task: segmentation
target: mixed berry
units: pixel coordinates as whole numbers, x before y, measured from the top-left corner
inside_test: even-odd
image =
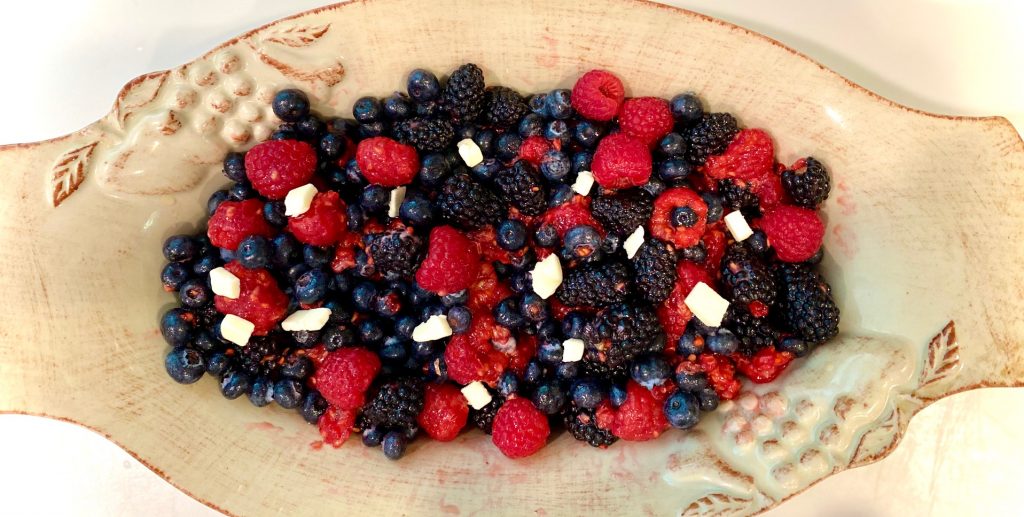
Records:
[[[823,256],[824,225],[816,210],[830,193],[830,176],[821,162],[808,156],[787,167],[776,161],[772,138],[763,129],[743,128],[732,114],[707,112],[697,95],[627,98],[622,82],[611,72],[592,69],[572,87],[526,97],[507,87],[486,85],[481,68],[465,63],[442,81],[425,69],[411,72],[405,93],[356,100],[352,119],[320,117],[300,90],[283,90],[273,98],[273,111],[283,122],[269,140],[226,156],[222,169],[233,185],[210,196],[206,232],[167,238],[161,282],[181,303],[164,314],[159,326],[171,349],[164,364],[173,380],[187,385],[207,374],[219,379],[222,395],[297,410],[331,446],[341,446],[352,433],[396,459],[418,435],[449,442],[470,426],[480,428],[507,457],[533,455],[560,429],[595,447],[608,447],[618,440],[652,440],[670,428],[687,429],[742,389],[741,378],[760,383],[775,380],[790,364],[838,334],[839,313],[827,283],[815,269]]]

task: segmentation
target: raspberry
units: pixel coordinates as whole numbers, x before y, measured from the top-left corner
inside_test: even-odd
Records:
[[[767,236],[769,245],[774,249],[779,259],[786,262],[801,262],[810,259],[822,245],[825,230],[824,225],[815,211],[810,209],[784,205],[767,212],[759,221],[759,226]]]
[[[699,195],[689,188],[678,187],[666,190],[654,201],[654,208],[650,222],[650,229],[652,234],[659,239],[673,243],[678,248],[686,248],[698,244],[706,228],[707,205]],[[688,206],[697,216],[697,222],[690,227],[682,226],[673,226],[671,219],[672,213],[675,209]]]
[[[671,131],[675,123],[668,102],[663,99],[655,97],[640,97],[626,100],[623,104],[619,116],[619,124],[623,133],[632,136],[649,147],[662,137]]]
[[[735,379],[735,368],[729,358],[721,355],[704,353],[700,355],[699,362],[707,377],[709,383],[722,400],[730,400],[736,397],[741,387],[740,382]]]
[[[751,357],[747,357],[740,354],[734,354],[733,359],[736,364],[736,368],[754,383],[765,383],[773,381],[781,374],[793,359],[793,355],[788,352],[778,351],[773,347],[767,347],[761,349]]]
[[[449,121],[444,119],[422,118],[417,117],[397,123],[394,128],[395,137],[402,143],[413,146],[418,152],[427,153],[442,151],[450,144],[454,137],[454,129]]]
[[[788,201],[788,196],[783,187],[782,177],[772,171],[762,176],[751,181],[749,185],[752,191],[758,199],[758,204],[761,210],[770,210]]]
[[[822,164],[811,156],[796,162],[790,169],[783,172],[781,178],[781,182],[785,186],[785,190],[791,197],[796,205],[808,208],[815,208],[827,199],[830,192],[830,180],[828,172]]]
[[[468,63],[459,67],[450,75],[442,93],[443,104],[454,121],[461,122],[469,122],[476,118],[484,108],[485,96],[485,84],[482,70],[476,64]]]
[[[557,289],[556,296],[563,303],[569,306],[576,306],[605,307],[625,301],[632,290],[632,285],[629,268],[624,264],[617,262],[584,264],[566,273],[563,283]]]
[[[693,165],[703,165],[710,155],[717,154],[724,152],[738,131],[738,125],[736,119],[729,113],[705,113],[697,123],[688,129],[685,135],[687,139],[687,158]]]
[[[725,252],[726,241],[724,233],[719,230],[708,230],[702,240],[707,254],[704,265],[710,275],[717,277],[720,267],[721,262]]]
[[[629,236],[637,227],[646,225],[653,211],[652,198],[646,191],[638,189],[632,189],[611,194],[605,194],[594,198],[591,204],[591,210],[594,217],[608,230],[623,237]]]
[[[419,161],[416,149],[386,137],[374,137],[362,141],[357,145],[356,158],[358,166],[369,183],[379,185],[391,187],[405,185],[411,183],[419,171]]]
[[[665,300],[673,289],[677,277],[676,268],[676,254],[672,245],[656,239],[651,239],[644,242],[633,258],[631,264],[635,277],[636,291],[639,296],[648,302],[656,304]]]
[[[376,354],[366,349],[353,347],[342,348],[328,354],[320,364],[313,378],[313,383],[320,393],[331,405],[344,409],[358,409],[364,405],[366,392],[381,368],[380,360]]]
[[[507,169],[501,170],[496,174],[494,182],[506,203],[517,208],[522,213],[529,216],[536,216],[542,214],[547,207],[546,192],[542,178],[536,167],[525,160],[520,160]]]
[[[264,335],[275,327],[285,316],[288,308],[289,300],[279,287],[270,272],[264,269],[250,269],[246,268],[236,261],[232,261],[223,267],[239,278],[240,292],[238,298],[232,299],[218,295],[214,297],[216,310],[224,314],[232,314],[250,321],[255,326],[254,335]]]
[[[547,417],[528,400],[524,398],[514,398],[506,402],[498,411],[494,419],[492,430],[492,441],[504,455],[510,458],[520,458],[532,455],[545,446],[550,433]]]
[[[591,169],[596,181],[603,187],[607,189],[622,189],[644,185],[649,179],[652,169],[652,159],[650,151],[644,142],[625,134],[619,133],[606,136],[600,140],[592,160]]]
[[[485,102],[486,108],[483,114],[483,119],[489,124],[500,127],[509,127],[517,124],[522,117],[528,113],[529,109],[521,95],[513,89],[500,86],[495,86],[485,89]]]
[[[473,313],[489,313],[504,299],[512,295],[512,291],[505,283],[498,280],[496,273],[492,264],[483,262],[480,266],[478,275],[470,287],[468,306]]]
[[[539,166],[544,155],[553,148],[552,144],[547,140],[540,136],[530,136],[523,141],[519,149],[519,157],[527,161],[535,166]]]
[[[308,211],[298,216],[289,218],[288,229],[300,242],[317,246],[330,246],[338,242],[345,235],[347,228],[347,222],[346,207],[336,191],[316,193]]]
[[[434,227],[430,234],[427,255],[416,273],[416,280],[420,287],[432,292],[443,295],[457,292],[470,287],[477,278],[480,267],[480,258],[474,243],[457,230],[449,226]]]
[[[696,284],[700,281],[713,286],[713,281],[704,268],[691,262],[682,261],[678,263],[676,270],[677,279],[671,293],[657,308],[657,315],[666,332],[666,345],[673,348],[676,342],[685,331],[687,324],[692,317],[692,313],[684,303],[685,299]]]
[[[708,156],[705,168],[705,175],[717,179],[733,178],[748,181],[761,177],[773,171],[774,157],[774,147],[770,136],[764,131],[760,129],[744,129],[738,133],[722,155]]]
[[[620,79],[606,70],[591,70],[578,79],[572,90],[571,97],[571,103],[574,109],[584,117],[596,121],[608,121],[614,118],[619,112],[625,97],[624,87]]]
[[[257,144],[246,153],[245,158],[246,175],[254,188],[262,195],[272,199],[283,199],[290,190],[309,183],[316,170],[317,164],[317,153],[307,142],[286,139],[265,141]]]
[[[553,226],[561,239],[572,228],[583,225],[590,226],[602,232],[602,226],[594,218],[591,213],[591,202],[589,197],[576,195],[570,201],[548,210],[541,219],[542,223]]]
[[[477,380],[490,384],[495,384],[508,363],[509,357],[494,348],[492,344],[496,325],[492,316],[485,313],[475,314],[469,331],[453,336],[445,349],[444,356],[448,371],[449,378],[461,384],[468,384]]]
[[[257,199],[247,199],[243,201],[225,201],[220,204],[209,221],[207,235],[214,246],[234,251],[242,240],[248,236],[255,235],[270,237],[274,235],[274,230],[266,221],[263,215],[263,202]]]
[[[656,438],[664,431],[670,427],[662,409],[662,404],[657,400],[652,392],[631,380],[627,384],[626,388],[627,396],[625,402],[617,408],[610,429],[614,435],[625,440],[634,441],[644,441]]]
[[[325,443],[335,448],[341,447],[351,434],[353,425],[354,425],[358,411],[355,409],[345,409],[334,407],[328,407],[324,414],[319,417],[318,424],[319,431]]]
[[[445,383],[443,384],[428,384],[424,390],[424,406],[417,418],[418,425],[433,439],[444,442],[454,440],[467,423],[469,415],[469,408],[466,400],[459,388],[451,384]]]

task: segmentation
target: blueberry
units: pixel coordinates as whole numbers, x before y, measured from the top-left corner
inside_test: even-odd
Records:
[[[332,160],[336,159],[344,153],[347,147],[347,139],[342,135],[328,132],[321,136],[318,143],[318,149],[321,155],[325,158]],[[342,175],[341,180],[345,179]]]
[[[547,414],[552,415],[556,414],[561,411],[566,401],[566,397],[563,391],[557,382],[546,382],[538,387],[534,392],[532,399],[537,409]]]
[[[678,250],[678,255],[680,259],[700,264],[704,262],[707,258],[707,253],[706,248],[702,242],[698,242],[696,245]]]
[[[567,338],[582,339],[589,319],[583,314],[575,311],[567,313],[562,320],[562,332]]]
[[[362,282],[353,288],[352,293],[352,301],[357,310],[365,312],[372,311],[374,301],[378,294],[378,290],[376,286],[369,282]]]
[[[524,371],[523,380],[529,384],[536,384],[543,378],[544,372],[543,366],[537,360],[531,360],[527,365]]]
[[[814,265],[820,264],[824,257],[824,247],[822,246],[808,259],[804,262],[805,264]]]
[[[590,171],[593,157],[593,153],[586,151],[579,151],[574,154],[572,158],[571,171],[574,173],[578,173],[582,171]]]
[[[174,235],[165,240],[163,247],[163,254],[166,259],[171,262],[186,262],[191,260],[197,255],[198,247],[195,241],[189,235]]]
[[[702,103],[695,93],[687,92],[673,97],[670,102],[670,108],[675,118],[682,123],[689,125],[693,124],[700,120],[704,113]]]
[[[527,102],[528,106],[532,112],[540,116],[547,116],[546,105],[546,94],[540,93],[542,94],[535,94],[530,96]]]
[[[214,192],[209,198],[207,202],[207,215],[212,217],[222,202],[229,200],[228,190],[222,189]]]
[[[535,233],[534,237],[537,244],[542,247],[553,247],[558,244],[559,238],[557,230],[554,226],[545,224],[539,227]]]
[[[456,129],[454,141],[459,141],[467,139],[473,139],[476,135],[478,130],[477,126],[471,124],[467,124],[459,127]]]
[[[353,117],[362,125],[370,124],[380,120],[383,113],[383,108],[378,98],[368,96],[357,99],[353,105]]]
[[[270,255],[269,259],[270,263],[277,267],[284,267],[291,263],[298,256],[300,244],[289,234],[283,233],[276,236],[271,240],[270,247]]]
[[[745,238],[744,243],[749,250],[758,255],[764,256],[769,250],[766,233],[759,229],[755,229],[751,235],[746,240]]]
[[[549,150],[542,156],[540,164],[540,171],[548,181],[556,182],[563,180],[570,172],[572,167],[569,159],[563,152],[556,150]]]
[[[687,148],[687,141],[683,136],[676,132],[671,132],[664,136],[658,143],[656,149],[661,155],[672,158],[677,158],[685,155]]]
[[[408,347],[407,342],[393,336],[386,338],[378,353],[382,359],[397,362],[404,360],[408,354]]]
[[[331,310],[331,314],[328,321],[334,324],[338,324],[351,322],[353,315],[345,303],[340,299],[328,299],[322,306]],[[341,283],[349,283],[352,281],[347,271],[335,275],[334,285]],[[339,287],[338,293],[342,294],[346,294],[352,290],[348,287],[343,292]]]
[[[549,340],[539,343],[537,351],[537,358],[544,363],[555,365],[561,363],[564,355],[564,350],[562,342],[556,339],[552,340]]]
[[[269,261],[270,246],[264,237],[257,235],[250,235],[241,241],[236,252],[236,257],[239,263],[244,267],[251,269],[265,268]]]
[[[423,369],[428,381],[442,382],[448,379],[447,368],[443,353],[442,353],[428,360]]]
[[[328,281],[327,275],[323,269],[319,268],[315,268],[307,271],[297,278],[294,285],[295,291],[295,296],[298,302],[302,304],[313,304],[323,299],[326,294]]]
[[[709,192],[705,192],[700,195],[707,205],[707,212],[706,217],[708,225],[709,224],[716,222],[724,216],[724,208],[721,198],[713,193]]]
[[[698,398],[691,393],[680,391],[676,391],[664,402],[664,411],[667,421],[674,427],[681,429],[688,429],[694,426],[699,422],[700,404]]]
[[[518,303],[514,297],[510,297],[501,301],[494,310],[494,315],[496,323],[510,329],[517,329],[525,323],[520,313]]]
[[[563,381],[569,381],[577,377],[580,372],[579,362],[560,362],[556,368],[556,376]]]
[[[249,375],[243,371],[237,370],[227,371],[221,380],[220,387],[221,392],[224,397],[230,400],[235,399],[247,393],[251,390],[251,379]]]
[[[481,150],[483,155],[486,157],[492,157],[495,153],[496,141],[498,137],[497,133],[493,130],[489,129],[484,129],[476,132],[472,139]]]
[[[609,399],[612,405],[617,408],[623,404],[626,400],[627,396],[627,392],[624,387],[617,385],[612,385],[609,391]]]
[[[564,120],[570,118],[574,112],[571,103],[571,92],[567,89],[556,89],[547,94],[545,100],[545,109],[548,116],[552,118]]]
[[[602,128],[594,123],[586,120],[582,120],[576,123],[574,130],[574,137],[577,143],[586,148],[595,148],[603,133]]]
[[[582,408],[591,409],[595,408],[604,400],[604,395],[599,383],[592,379],[582,379],[573,383],[570,392],[573,403],[578,407]]]
[[[568,147],[572,138],[572,134],[568,125],[564,120],[554,120],[545,124],[544,133],[544,137],[553,143],[559,143],[561,147]]]
[[[356,187],[361,186],[366,184],[366,181],[356,159],[350,159],[345,166],[345,173],[347,181],[351,186]]]
[[[497,158],[504,161],[510,161],[514,159],[518,156],[519,150],[522,143],[522,139],[517,133],[507,132],[498,137],[495,147],[495,153]]]
[[[290,334],[297,348],[306,349],[313,347],[320,341],[320,331],[304,330],[299,331],[292,331]]]
[[[441,88],[438,79],[433,73],[423,69],[416,69],[409,73],[407,81],[407,90],[409,97],[419,103],[421,103],[437,99],[441,92]]]
[[[400,121],[408,118],[415,112],[414,107],[408,96],[398,92],[396,92],[385,99],[383,103],[383,114],[389,119],[393,121]]]
[[[165,368],[170,377],[180,384],[190,384],[195,382],[201,378],[205,371],[205,363],[203,357],[198,351],[180,346],[172,349],[165,358]]]
[[[286,127],[283,123],[279,128],[270,135],[269,139],[277,141],[282,140],[297,140],[298,136],[294,129],[290,124]]]
[[[178,290],[182,284],[190,277],[190,268],[181,263],[175,262],[171,262],[165,266],[161,273],[161,282],[165,290],[172,291]]]
[[[526,292],[532,288],[532,283],[529,274],[524,272],[518,272],[513,274],[509,279],[509,287],[516,293],[521,294]]]
[[[293,122],[297,121],[309,113],[310,105],[309,100],[306,94],[300,90],[296,89],[286,89],[277,92],[272,101],[272,109],[276,116],[283,121],[288,122]]]
[[[441,302],[446,307],[452,307],[458,305],[465,305],[469,299],[469,292],[467,288],[462,290],[439,297]]]
[[[779,351],[792,353],[791,354],[796,357],[805,357],[810,351],[810,347],[806,341],[795,337],[786,337],[781,340],[778,346]]]
[[[571,229],[565,234],[563,248],[562,252],[564,257],[569,258],[586,260],[595,258],[599,253],[601,245],[601,237],[597,230],[590,226],[586,225],[581,225]]]
[[[737,351],[739,347],[739,340],[735,334],[728,330],[723,328],[708,336],[705,341],[705,346],[712,352],[719,354],[728,355]]]
[[[537,325],[537,335],[538,339],[549,340],[559,340],[562,338],[560,321],[552,319],[548,319]]]
[[[409,300],[414,306],[420,306],[437,301],[437,295],[424,289],[417,284],[414,283],[408,294]]]
[[[263,216],[266,221],[273,226],[282,227],[286,225],[289,219],[285,215],[285,207],[283,201],[267,201],[263,207]]]
[[[309,141],[317,142],[323,134],[326,129],[326,123],[320,118],[314,114],[309,114],[299,120],[296,124],[296,131],[300,136]]]
[[[235,256],[234,251],[229,249],[223,248],[219,248],[219,256],[222,262],[230,262],[235,260]]]
[[[360,232],[365,224],[367,217],[365,212],[361,206],[355,203],[346,205],[346,213],[347,221],[346,226],[349,231],[354,232]]]
[[[407,440],[403,433],[398,431],[391,431],[384,436],[381,442],[382,451],[387,459],[395,460],[399,459],[404,454],[407,444]]]
[[[487,158],[472,168],[471,170],[475,177],[485,182],[491,180],[503,166],[501,162],[494,158]]]
[[[657,355],[645,355],[633,361],[630,370],[631,378],[638,383],[649,389],[650,389],[665,382],[671,373],[671,368],[664,358]]]
[[[510,251],[516,251],[525,246],[527,237],[527,226],[520,221],[512,219],[501,221],[497,228],[496,241],[500,248]]]
[[[183,306],[187,308],[196,309],[204,306],[210,303],[213,298],[213,294],[207,284],[206,280],[202,278],[193,278],[183,283],[179,290],[179,297]]]
[[[417,315],[420,321],[425,321],[432,316],[445,314],[445,308],[437,301],[433,301],[433,302],[421,304],[418,308]]]
[[[671,213],[670,222],[674,227],[682,227],[689,228],[694,226],[698,221],[698,217],[695,211],[690,206],[676,207]]]
[[[373,319],[366,319],[358,324],[358,335],[360,340],[365,344],[371,346],[376,345],[382,341],[384,337],[384,332],[379,322]]]
[[[680,370],[675,373],[675,381],[680,389],[687,392],[696,393],[708,386],[708,382],[704,373],[700,372],[689,372],[682,370]]]
[[[244,158],[246,156],[242,153],[236,152],[229,152],[225,157],[223,163],[223,174],[229,179],[235,182],[241,182],[247,180]]]
[[[266,406],[272,401],[273,381],[265,377],[260,376],[252,380],[249,395],[249,399],[250,403],[257,407],[262,407]]]
[[[358,137],[361,139],[366,139],[375,137],[384,136],[390,127],[383,121],[376,121],[374,122],[364,123],[359,125],[358,130]]]
[[[301,380],[306,378],[314,371],[314,366],[310,358],[303,355],[299,355],[291,354],[281,366],[280,373],[283,376]]]
[[[395,321],[394,328],[395,333],[399,336],[407,339],[411,339],[413,330],[419,324],[416,319],[411,316],[401,316]],[[451,323],[451,317],[449,314],[449,323]]]
[[[387,289],[383,291],[374,299],[373,306],[374,311],[382,317],[391,318],[397,315],[402,310],[402,297],[398,292],[392,289]]]
[[[692,327],[688,327],[678,340],[676,346],[676,353],[684,358],[693,355],[698,355],[703,352],[705,345],[704,338],[696,333]]]
[[[378,185],[370,185],[363,189],[360,198],[360,204],[367,213],[376,214],[384,212],[388,207],[390,200],[390,190],[386,187]]]
[[[700,409],[703,411],[713,411],[719,406],[720,399],[716,391],[710,385],[701,390],[698,394]]]
[[[425,342],[417,342],[413,341],[411,344],[413,358],[420,360],[420,361],[429,359],[431,357],[438,351],[438,347],[436,343],[431,341]]]
[[[525,293],[520,304],[520,312],[524,318],[528,321],[536,323],[541,322],[548,319],[549,313],[547,302],[537,294],[532,292]]]
[[[165,340],[173,346],[184,344],[190,340],[192,336],[194,326],[193,321],[193,315],[184,309],[180,308],[173,308],[165,312],[160,321],[161,332]]]
[[[337,325],[326,328],[322,334],[322,341],[327,351],[334,351],[344,347],[352,346],[356,343],[357,339],[355,332],[348,326]]]
[[[437,153],[433,153],[425,156],[422,161],[418,175],[421,182],[427,186],[435,186],[440,185],[443,181],[451,172],[451,168],[447,160],[444,155]]]
[[[531,113],[523,117],[519,123],[518,132],[523,139],[533,136],[541,136],[544,131],[544,122],[541,116]]]
[[[254,197],[256,193],[249,183],[245,182],[238,182],[228,189],[229,200],[236,201],[242,201]]]
[[[223,346],[217,338],[208,330],[201,330],[196,333],[194,338],[192,341],[192,347],[206,354],[221,350]]]
[[[361,435],[361,440],[365,447],[376,447],[380,445],[385,434],[384,430],[379,427],[374,426],[364,429]]]
[[[206,372],[211,375],[215,376],[220,376],[226,372],[231,363],[230,359],[226,354],[218,352],[210,355],[206,362]]]
[[[299,407],[305,393],[305,387],[303,383],[297,379],[287,378],[283,378],[273,383],[272,397],[275,402],[282,407],[288,409],[293,409]]]
[[[640,189],[646,192],[653,198],[657,198],[667,188],[664,182],[656,178],[652,177],[647,183],[640,187]]]
[[[435,118],[443,115],[444,109],[443,103],[439,100],[431,100],[433,101],[419,102],[415,104],[416,112],[417,116],[427,118]]]
[[[602,253],[613,254],[621,247],[622,237],[613,233],[609,233],[602,242],[600,250]]]
[[[558,184],[552,188],[549,195],[548,206],[552,208],[562,205],[572,200],[576,194],[570,185],[562,183],[563,184]]]
[[[506,370],[499,379],[497,386],[498,392],[506,398],[518,392],[518,379],[514,372]]]
[[[693,167],[686,159],[680,158],[671,158],[661,162],[656,165],[656,171],[659,178],[667,184],[678,186],[693,172]]]
[[[300,412],[304,420],[311,424],[317,425],[320,418],[326,410],[328,406],[327,401],[322,397],[318,391],[310,390],[306,394],[303,400]]]

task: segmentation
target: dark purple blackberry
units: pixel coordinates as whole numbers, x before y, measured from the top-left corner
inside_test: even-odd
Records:
[[[437,198],[437,207],[443,219],[460,228],[466,230],[478,229],[487,225],[498,224],[504,215],[504,206],[499,199],[491,190],[477,182],[467,174],[463,173],[454,175],[445,182]]]
[[[505,402],[505,398],[499,394],[492,393],[492,399],[490,403],[478,410],[470,408],[470,417],[474,425],[487,434],[491,434],[492,430],[493,421],[497,412]]]
[[[396,139],[405,144],[414,146],[420,153],[438,152],[447,148],[454,138],[455,133],[452,124],[447,120],[443,119],[421,118],[417,117],[400,122],[394,126],[393,131]]]
[[[421,239],[409,233],[402,231],[393,231],[371,235],[368,248],[369,254],[377,271],[390,280],[394,280],[411,276],[420,262],[423,254],[424,247]]]
[[[827,199],[830,192],[830,178],[828,172],[822,164],[812,157],[806,157],[804,161],[804,167],[785,171],[782,174],[782,182],[785,190],[793,200],[794,204],[808,208],[815,208]]]
[[[698,122],[687,130],[685,135],[688,145],[687,158],[693,165],[703,165],[709,155],[723,153],[739,130],[738,124],[735,118],[729,113],[705,113]]]
[[[653,210],[653,198],[645,191],[638,189],[632,189],[615,193],[598,196],[594,198],[591,207],[592,215],[609,231],[624,237],[633,233],[637,227],[647,224]]]
[[[778,283],[771,269],[742,243],[735,243],[730,245],[722,259],[721,265],[722,283],[725,287],[725,293],[732,301],[745,305],[755,301],[760,301],[766,304],[770,304],[775,300],[778,289]]]
[[[776,270],[781,287],[778,299],[778,308],[782,322],[792,332],[810,344],[815,345],[820,344],[835,336],[838,332],[840,313],[831,295],[831,289],[822,276],[807,266],[796,264],[779,264]]]
[[[580,306],[605,307],[625,301],[632,289],[631,275],[628,267],[624,264],[617,262],[586,264],[569,271],[561,285],[556,292],[557,297],[563,304],[576,307]]]
[[[525,160],[519,160],[511,167],[498,171],[495,177],[495,183],[506,203],[515,207],[525,215],[536,216],[541,214],[547,209],[546,193],[541,175],[533,165]]]
[[[655,313],[649,308],[634,304],[616,304],[600,312],[595,319],[588,324],[584,332],[584,340],[586,344],[585,362],[600,363],[610,369],[624,367],[637,356],[647,353],[660,353],[664,350],[665,334]]]
[[[609,430],[603,429],[597,426],[595,410],[580,408],[570,405],[563,415],[564,425],[571,435],[577,440],[585,442],[594,447],[604,448],[609,446],[616,442],[618,438],[612,434]]]
[[[675,248],[670,244],[657,239],[650,239],[643,244],[632,259],[631,264],[634,274],[635,290],[638,296],[651,303],[656,304],[665,300],[671,292],[677,278]]]
[[[748,209],[759,210],[759,200],[757,196],[749,186],[735,180],[729,179],[723,179],[718,181],[718,192],[724,205],[734,210],[741,210]]]
[[[250,339],[249,343],[243,347],[233,347],[237,353],[239,369],[252,376],[270,376],[276,374],[279,367],[278,362],[280,352],[277,340],[272,336],[257,336]]]
[[[486,88],[485,95],[485,110],[483,114],[483,120],[489,124],[500,127],[507,127],[516,126],[521,118],[528,113],[529,109],[521,95],[513,89],[500,86]]]
[[[361,419],[362,427],[377,427],[389,429],[412,429],[416,427],[416,419],[423,407],[423,380],[416,377],[405,377],[392,380],[378,387],[370,400],[363,408]]]
[[[485,84],[482,70],[476,64],[468,63],[459,67],[450,75],[442,93],[442,101],[450,116],[457,122],[466,122],[476,119],[484,109],[485,95]]]
[[[744,354],[751,355],[763,348],[774,345],[779,339],[780,333],[771,326],[768,318],[755,318],[743,304],[731,304],[723,321],[723,327],[733,332],[740,342],[739,351]]]

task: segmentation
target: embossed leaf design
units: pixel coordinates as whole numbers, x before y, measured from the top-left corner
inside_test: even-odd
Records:
[[[277,30],[266,35],[263,41],[275,43],[297,48],[306,46],[314,42],[323,36],[330,29],[330,24],[314,26],[292,26],[282,29]]]
[[[129,83],[120,93],[114,107],[113,114],[120,128],[125,130],[125,123],[129,116],[137,109],[148,104],[155,99],[169,76],[170,71],[162,71],[140,76]]]
[[[914,396],[924,401],[932,400],[937,397],[931,393],[931,387],[940,386],[945,380],[958,372],[961,366],[959,351],[954,322],[950,321],[937,336],[933,338],[928,348],[928,354],[918,389],[914,391]]]
[[[51,201],[55,208],[75,191],[85,178],[87,164],[98,142],[95,142],[73,149],[63,154],[55,164],[51,174]]]
[[[714,493],[701,498],[689,505],[683,512],[683,516],[741,516],[748,515],[757,510],[751,506],[751,499],[732,496],[721,493]]]
[[[885,456],[895,447],[902,435],[902,414],[898,407],[894,407],[888,416],[879,424],[865,433],[858,444],[850,463],[850,467],[862,466],[877,461]]]

